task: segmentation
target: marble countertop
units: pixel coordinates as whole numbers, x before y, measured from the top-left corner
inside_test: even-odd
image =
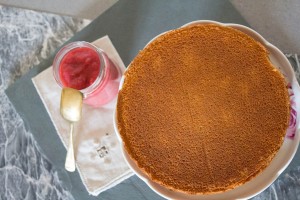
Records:
[[[72,195],[66,190],[64,185],[62,185],[51,163],[40,153],[38,145],[30,132],[26,129],[26,125],[16,111],[3,91],[18,78],[27,72],[31,67],[40,63],[55,51],[62,44],[77,32],[87,25],[89,21],[32,11],[3,6],[0,6],[0,67],[0,166],[0,199],[4,200],[7,199],[21,199],[32,200],[37,199],[41,200],[50,199],[73,199]]]
[[[0,199],[24,199],[28,200],[37,199],[74,199],[69,191],[67,186],[62,184],[54,167],[40,151],[38,145],[22,119],[16,111],[3,91],[17,79],[28,71],[31,67],[40,63],[50,55],[62,44],[90,22],[87,20],[81,20],[73,18],[14,8],[4,6],[0,6],[0,68]],[[296,166],[288,173],[284,175],[270,186],[267,190],[252,199],[300,199],[300,166]]]

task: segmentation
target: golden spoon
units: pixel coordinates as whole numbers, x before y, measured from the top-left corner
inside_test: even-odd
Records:
[[[82,107],[83,96],[81,92],[75,89],[69,88],[63,88],[61,94],[60,111],[63,118],[70,122],[70,130],[69,145],[67,150],[67,154],[65,164],[65,169],[71,172],[75,172],[75,162],[73,146],[73,129],[74,123],[80,120]]]

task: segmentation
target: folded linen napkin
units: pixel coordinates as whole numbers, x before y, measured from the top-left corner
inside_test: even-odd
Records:
[[[83,104],[82,118],[79,122],[75,124],[73,140],[74,142],[74,152],[76,161],[77,169],[88,192],[92,195],[96,196],[100,193],[116,185],[133,174],[123,158],[118,140],[113,127],[113,116],[116,103],[116,98],[109,103],[99,108],[94,108]],[[56,82],[53,76],[52,67],[50,67],[32,79],[34,85],[45,107],[64,146],[67,147],[69,139],[69,123],[60,116],[60,101],[61,89]],[[105,51],[115,65],[119,67],[122,72],[124,72],[125,67],[122,61],[108,36],[105,36],[92,43]]]

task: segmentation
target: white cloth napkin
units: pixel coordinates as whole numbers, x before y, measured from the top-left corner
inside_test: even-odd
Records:
[[[114,100],[102,107],[96,109],[87,105],[83,105],[82,116],[81,121],[74,125],[74,150],[77,167],[77,169],[86,188],[89,193],[95,196],[104,191],[116,185],[132,175],[134,174],[129,168],[124,159],[121,152],[120,145],[114,131],[113,124],[113,116],[116,103],[116,97]],[[69,123],[64,120],[60,114],[60,101],[61,89],[57,84],[53,76],[52,67],[48,68],[32,79],[34,85],[45,107],[64,146],[67,147],[69,139]],[[124,72],[125,67],[122,61],[108,36],[106,36],[93,42],[93,44],[104,50],[113,62]]]

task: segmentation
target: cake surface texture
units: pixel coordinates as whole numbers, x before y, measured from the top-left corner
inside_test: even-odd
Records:
[[[126,71],[123,86],[119,93],[117,105],[117,124],[126,152],[142,171],[152,180],[172,190],[193,194],[209,194],[223,192],[243,184],[255,177],[268,166],[282,145],[289,122],[290,108],[289,98],[284,78],[281,74],[270,62],[267,50],[259,43],[244,33],[232,28],[213,24],[206,24],[172,30],[158,37],[139,52]]]

